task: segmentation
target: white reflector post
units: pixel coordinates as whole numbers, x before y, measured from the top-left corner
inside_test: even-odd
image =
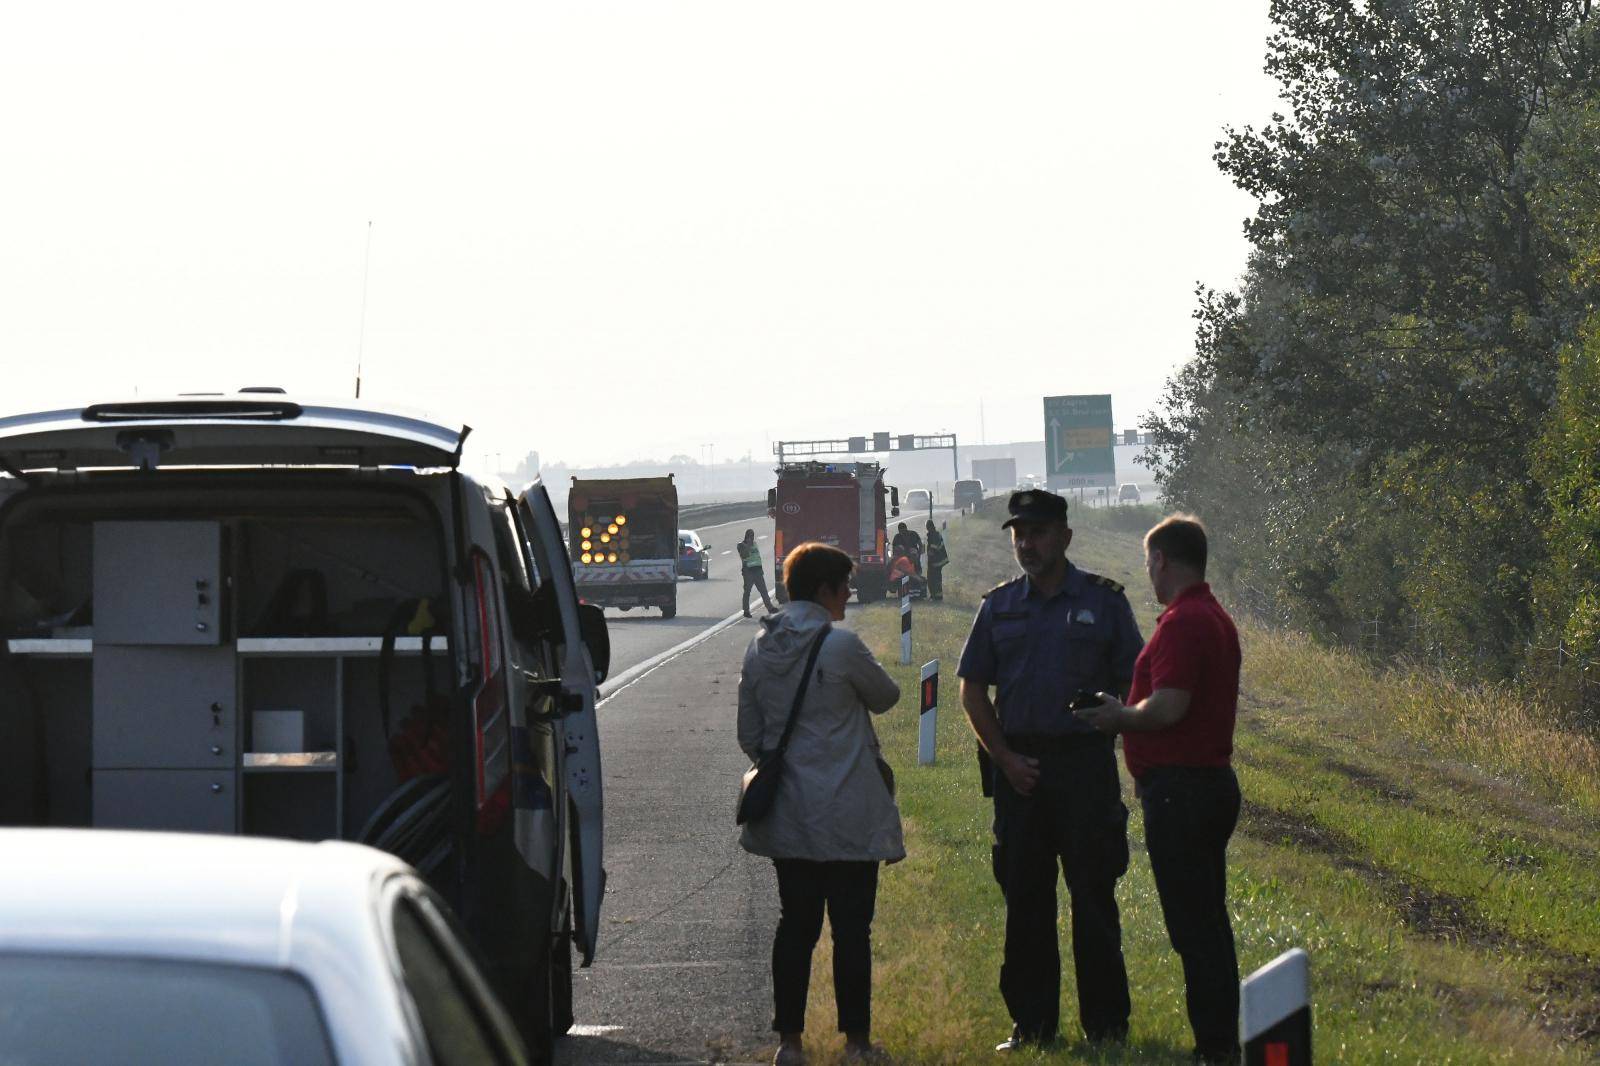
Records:
[[[939,659],[925,663],[921,670],[918,765],[932,765],[935,761],[935,749],[939,672]]]
[[[1309,1066],[1312,1060],[1309,958],[1304,950],[1296,948],[1284,953],[1246,978],[1241,985],[1240,1016],[1240,1036],[1246,1066]]]
[[[911,608],[910,585],[909,578],[903,576],[900,582],[901,626],[901,651],[900,664],[905,665],[912,663]]]

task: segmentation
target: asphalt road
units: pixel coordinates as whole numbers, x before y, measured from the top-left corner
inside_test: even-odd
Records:
[[[595,964],[574,976],[576,1030],[558,1045],[557,1062],[607,1064],[771,1061],[769,944],[777,919],[776,887],[770,864],[742,851],[732,818],[738,781],[747,764],[734,739],[739,668],[755,623],[741,619],[604,701],[599,712],[605,790],[607,891]]]
[[[703,541],[711,545],[710,579],[702,581],[682,577],[677,584],[678,612],[674,619],[663,619],[657,608],[637,608],[626,611],[608,607],[606,614],[612,650],[611,675],[616,675],[679,644],[739,610],[742,587],[735,545],[747,528],[755,528],[769,586],[771,582],[773,521],[762,516],[697,529]]]
[[[775,1041],[771,1033],[770,947],[779,909],[771,864],[742,851],[733,819],[739,777],[748,765],[735,740],[737,685],[744,651],[755,632],[755,622],[737,617],[741,587],[733,547],[745,528],[755,528],[766,565],[771,566],[771,522],[760,518],[700,529],[701,537],[712,545],[712,579],[679,582],[679,616],[667,622],[655,610],[607,611],[613,650],[612,679],[599,711],[605,796],[607,886],[596,963],[574,975],[576,1028],[558,1047],[557,1062],[567,1064],[751,1063],[769,1061]]]

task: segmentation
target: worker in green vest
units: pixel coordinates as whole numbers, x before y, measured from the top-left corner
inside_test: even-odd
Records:
[[[764,576],[764,569],[753,529],[747,529],[743,539],[736,546],[741,562],[741,570],[743,581],[743,598],[742,605],[744,617],[752,617],[750,609],[750,594],[752,587],[758,588],[767,613],[771,613],[774,608],[769,596]]]

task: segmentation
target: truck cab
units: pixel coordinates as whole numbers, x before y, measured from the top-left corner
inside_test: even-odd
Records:
[[[0,737],[0,825],[171,830],[365,842],[412,864],[462,915],[500,995],[538,1058],[571,1023],[571,948],[588,964],[596,947],[602,888],[602,794],[594,699],[609,662],[603,615],[579,604],[558,523],[542,483],[518,494],[459,470],[467,426],[391,409],[253,393],[107,403],[0,418]]]
[[[821,463],[817,462],[786,463],[776,469],[777,484],[768,494],[768,512],[775,522],[774,549],[774,582],[780,602],[786,598],[781,574],[787,550],[809,541],[821,541],[849,553],[856,565],[851,580],[861,603],[883,600],[888,588],[887,519],[900,514],[898,490],[885,484],[882,464],[870,462]]]

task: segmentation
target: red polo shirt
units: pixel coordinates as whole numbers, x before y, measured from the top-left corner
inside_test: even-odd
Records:
[[[1184,589],[1159,617],[1156,628],[1136,661],[1128,705],[1136,704],[1159,689],[1168,688],[1189,692],[1191,701],[1183,718],[1171,727],[1154,731],[1129,731],[1122,733],[1125,762],[1135,780],[1157,766],[1229,766],[1239,689],[1241,654],[1236,628],[1205,582]]]

